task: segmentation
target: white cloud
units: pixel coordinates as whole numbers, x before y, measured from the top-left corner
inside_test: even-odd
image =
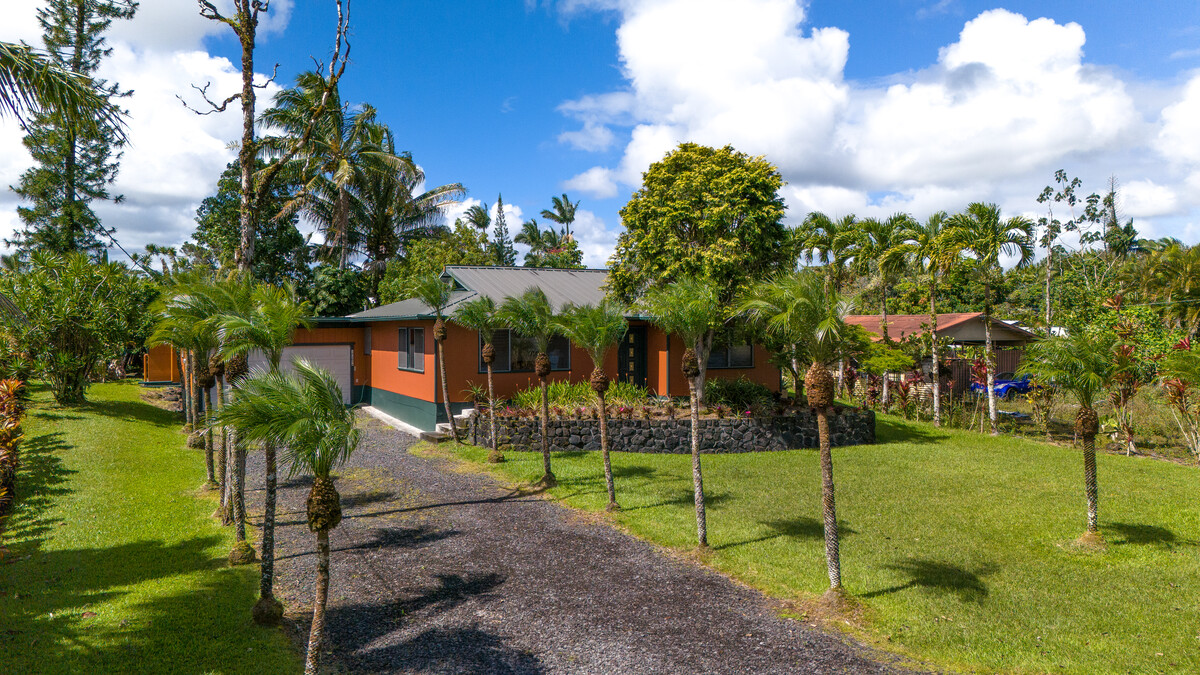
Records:
[[[1163,109],[1161,125],[1156,141],[1158,150],[1169,160],[1183,164],[1200,165],[1200,74],[1196,74],[1183,87],[1179,99]]]
[[[611,170],[601,167],[594,167],[563,182],[563,189],[571,191],[578,191],[597,198],[610,198],[616,196],[618,189],[617,184],[613,177]]]
[[[1120,197],[1119,206],[1120,210],[1126,218],[1142,219],[1158,216],[1178,214],[1179,200],[1175,190],[1170,187],[1158,184],[1149,180],[1136,180],[1119,185],[1119,193]]]
[[[607,266],[607,262],[613,251],[618,232],[607,227],[602,219],[593,212],[588,210],[579,210],[576,214],[576,218],[572,225],[572,233],[583,254],[583,263],[590,268],[599,268]]]

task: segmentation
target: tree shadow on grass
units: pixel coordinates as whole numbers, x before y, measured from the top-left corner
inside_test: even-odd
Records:
[[[632,511],[667,506],[689,506],[694,505],[694,492],[690,487],[685,491],[680,491],[675,496],[662,499],[652,503],[631,507],[623,507],[622,510]],[[716,507],[728,501],[730,497],[729,492],[711,492],[705,489],[705,509]]]
[[[878,414],[876,418],[876,445],[895,443],[930,442],[948,439],[950,435],[931,426],[893,419]]]
[[[8,518],[3,540],[10,543],[14,554],[26,554],[39,547],[47,534],[61,521],[46,515],[56,499],[73,491],[67,484],[70,476],[76,472],[65,467],[59,453],[72,447],[63,442],[63,432],[53,432],[25,438],[20,445],[21,466],[15,484],[16,504]]]
[[[863,594],[862,598],[872,598],[913,588],[925,588],[957,595],[962,601],[980,603],[987,597],[989,590],[982,578],[995,573],[999,568],[995,564],[987,563],[973,571],[950,563],[925,559],[909,558],[884,567],[897,571],[909,577],[907,582]]]
[[[641,478],[650,479],[655,477],[658,473],[656,469],[646,466],[639,465],[631,466],[613,466],[613,474],[615,479],[628,479]]]
[[[1164,527],[1145,524],[1119,523],[1107,523],[1102,529],[1107,532],[1119,534],[1123,539],[1110,541],[1115,545],[1133,545],[1154,546],[1171,549],[1177,545],[1196,546],[1198,542],[1179,539],[1174,532]]]
[[[122,420],[147,424],[157,427],[170,427],[177,426],[181,423],[182,419],[178,413],[161,409],[144,402],[118,401],[89,401],[78,408],[85,411]]]
[[[715,547],[717,549],[724,549],[772,540],[782,537],[794,539],[824,539],[824,528],[823,521],[814,518],[801,516],[796,518],[764,521],[758,523],[768,528],[770,532],[760,536],[737,542],[726,543]],[[839,521],[838,525],[839,537],[857,534],[856,530]]]

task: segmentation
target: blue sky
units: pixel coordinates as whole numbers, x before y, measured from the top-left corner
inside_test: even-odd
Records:
[[[1200,9],[1196,2],[968,2],[961,0],[854,2],[774,0],[601,0],[457,2],[352,1],[352,61],[342,85],[345,100],[372,103],[434,183],[463,182],[471,198],[490,204],[503,192],[513,230],[564,191],[582,202],[579,235],[590,264],[602,265],[620,230],[618,214],[648,164],[682,139],[734,147],[775,161],[785,176],[789,220],[799,220],[810,210],[880,216],[900,209],[922,216],[977,200],[998,201],[1008,212],[1040,215],[1034,198],[1060,166],[1098,192],[1115,173],[1126,197],[1123,206],[1145,234],[1200,240]],[[236,114],[196,118],[181,109],[174,94],[196,100],[186,85],[213,80],[213,91],[236,91],[237,45],[225,29],[196,19],[192,0],[144,0],[140,17],[113,31],[114,57],[103,74],[137,91],[130,105],[132,139],[118,186],[128,203],[101,210],[127,247],[178,243],[187,236],[195,206],[211,189],[238,133]],[[330,50],[334,17],[332,1],[277,2],[258,54],[259,73],[280,62],[279,84],[286,84]],[[12,185],[27,159],[19,148],[19,131],[6,122],[0,129],[0,177]],[[38,39],[30,8],[23,10],[4,39]],[[0,195],[0,229],[13,226],[14,196]]]

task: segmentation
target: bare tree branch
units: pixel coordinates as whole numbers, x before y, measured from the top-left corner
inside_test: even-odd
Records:
[[[197,0],[200,8],[199,12],[201,16],[207,19],[227,24],[239,35],[241,35],[240,28],[237,22],[222,15],[212,2],[205,0]]]
[[[268,78],[261,84],[252,84],[253,88],[264,89],[266,88],[275,81],[279,67],[279,63],[275,63],[273,70],[272,75]]]
[[[230,103],[241,98],[241,93],[232,95],[223,100],[220,104],[214,102],[207,96],[207,91],[211,85],[211,82],[207,82],[202,88],[192,84],[191,87],[199,92],[204,101],[212,108],[206,111],[201,111],[189,105],[183,97],[177,94],[176,98],[180,100],[184,107],[189,110],[198,115],[207,115],[215,113],[221,113],[225,111]]]

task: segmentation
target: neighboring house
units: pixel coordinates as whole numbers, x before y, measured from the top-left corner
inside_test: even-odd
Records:
[[[343,317],[314,319],[313,329],[296,331],[295,344],[285,355],[286,363],[300,354],[318,362],[340,378],[348,403],[367,403],[385,413],[426,431],[445,421],[432,329],[436,317],[430,307],[412,298]],[[499,303],[532,287],[542,288],[557,311],[568,302],[598,304],[604,297],[605,270],[571,270],[507,267],[447,266],[443,278],[454,282],[451,305],[443,311],[449,317],[460,304],[479,296],[488,296]],[[631,314],[629,333],[603,366],[612,380],[635,382],[657,395],[686,396],[689,390],[680,369],[684,346],[677,336],[670,338],[643,318]],[[478,334],[448,320],[445,352],[448,389],[453,411],[468,408],[467,391],[471,383],[486,385],[486,370],[481,361],[481,343]],[[520,390],[538,384],[532,367],[536,352],[531,340],[501,330],[494,338],[496,357],[493,380],[498,398],[508,398]],[[770,353],[758,346],[738,345],[717,347],[709,361],[709,378],[746,378],[778,392],[780,383],[780,370],[769,362]],[[560,337],[552,342],[548,355],[552,363],[551,381],[588,382],[593,365],[587,353]],[[147,373],[156,372],[151,364],[153,351],[147,355]]]
[[[960,392],[969,384],[970,363],[961,357],[965,347],[981,347],[985,344],[984,317],[981,312],[938,314],[937,336],[950,339],[949,351],[944,356],[951,361],[952,378],[955,382],[955,392]],[[990,330],[996,358],[997,374],[1015,371],[1019,364],[1025,347],[1029,342],[1041,339],[1037,335],[1016,325],[991,317]],[[931,320],[928,314],[912,315],[888,315],[888,339],[899,341],[911,336],[925,334]],[[881,315],[851,315],[846,317],[846,323],[860,326],[873,336],[874,341],[882,340]],[[926,372],[931,372],[931,365],[928,358],[923,365]]]

